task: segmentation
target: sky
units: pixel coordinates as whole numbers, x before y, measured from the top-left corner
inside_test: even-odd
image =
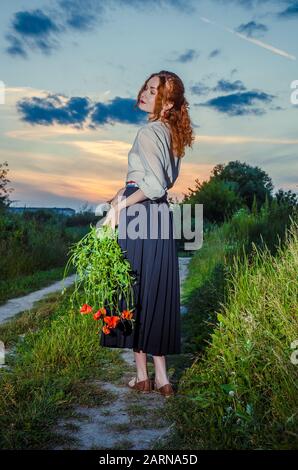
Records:
[[[128,154],[138,129],[148,121],[148,114],[135,107],[138,92],[146,79],[154,72],[169,70],[179,75],[183,82],[195,139],[192,148],[187,147],[175,185],[167,192],[173,199],[180,200],[195,186],[195,180],[208,180],[215,165],[237,160],[262,169],[272,178],[275,192],[279,190],[298,192],[298,67],[298,1],[286,0],[162,0],[22,0],[2,0],[1,5],[0,28],[0,163],[8,162],[12,206],[55,207],[69,207],[79,210],[85,205],[93,208],[115,195],[126,182]]]

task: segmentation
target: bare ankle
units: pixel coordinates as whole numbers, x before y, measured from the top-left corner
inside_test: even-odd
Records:
[[[137,375],[137,382],[143,381],[148,379],[148,375],[140,374],[141,375]]]
[[[168,383],[170,383],[169,379],[167,377],[163,377],[161,378],[155,377],[155,382],[158,387],[160,387]]]

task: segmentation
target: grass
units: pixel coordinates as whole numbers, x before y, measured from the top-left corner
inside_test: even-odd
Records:
[[[203,353],[214,329],[218,323],[216,313],[226,301],[229,290],[228,284],[234,270],[233,259],[238,258],[239,262],[244,264],[246,256],[250,264],[254,255],[252,248],[253,244],[261,249],[268,249],[274,256],[279,247],[285,243],[286,232],[290,225],[292,220],[298,220],[298,214],[296,210],[291,211],[288,207],[274,203],[261,208],[259,212],[250,212],[242,208],[229,220],[220,226],[213,225],[204,235],[204,240],[201,249],[197,251],[190,261],[189,266],[189,274],[183,285],[181,301],[187,309],[188,313],[183,316],[182,333],[185,338],[184,351],[199,355]]]
[[[284,246],[277,249],[274,257],[266,247],[262,251],[253,244],[252,256],[235,257],[232,269],[227,282],[225,301],[216,312],[216,322],[205,350],[185,372],[179,382],[179,389],[177,399],[168,403],[167,412],[176,425],[175,437],[166,446],[174,443],[180,449],[296,449],[298,444],[298,366],[291,362],[291,342],[298,339],[298,224],[293,222],[291,229],[287,234]],[[204,274],[197,272],[206,268],[204,253],[202,262],[195,267],[194,258],[190,275],[203,285]]]
[[[6,303],[7,300],[25,295],[52,284],[53,281],[58,281],[62,280],[63,276],[64,267],[59,267],[51,269],[44,271],[39,271],[35,273],[30,275],[25,275],[14,279],[0,280],[0,305]],[[73,268],[69,274],[73,274],[75,272]]]
[[[298,235],[297,226],[293,228],[292,236],[286,238],[283,248],[276,249],[276,234],[271,232],[272,226],[269,215],[263,212],[260,216],[241,214],[228,223],[207,232],[202,249],[193,255],[189,268],[189,275],[184,286],[182,299],[190,312],[183,316],[182,331],[184,341],[182,355],[167,355],[167,367],[170,381],[178,386],[178,395],[164,404],[163,417],[175,424],[176,431],[165,443],[157,442],[157,449],[297,449],[297,392],[298,366],[291,363],[291,342],[297,339],[298,323]],[[118,382],[123,375],[123,362],[117,349],[100,348],[94,320],[70,310],[68,290],[64,297],[55,294],[38,303],[35,308],[0,326],[0,337],[7,347],[16,346],[16,356],[8,356],[9,369],[0,369],[0,447],[4,449],[33,449],[48,448],[60,439],[53,431],[58,418],[71,416],[74,403],[84,406],[103,406],[116,398],[112,393],[103,392],[96,384],[96,378]],[[129,413],[142,426],[143,418],[138,408],[131,407]],[[282,234],[282,228],[275,213],[276,233]],[[124,441],[118,444],[120,449],[133,444]],[[149,364],[149,373],[153,372],[153,364]],[[266,239],[272,251],[266,250]]]
[[[188,275],[183,285],[181,301],[187,308],[187,314],[183,315],[182,330],[182,334],[185,339],[185,343],[183,348],[184,352],[196,354],[201,354],[204,350],[206,346],[206,341],[208,340],[216,322],[216,316],[214,312],[219,308],[221,302],[224,302],[225,292],[225,278],[227,267],[225,263],[226,249],[222,228],[219,228],[207,234],[202,247],[190,261],[188,267]]]
[[[90,229],[89,225],[82,227],[66,227],[69,219],[56,215],[40,211],[35,213],[16,214],[12,213],[1,213],[0,221],[0,305],[13,297],[25,295],[49,284],[53,281],[62,279],[63,270],[68,257],[67,253],[71,245],[82,237]]]
[[[48,448],[57,441],[57,435],[53,430],[58,418],[70,416],[73,405],[79,403],[85,406],[102,405],[116,398],[112,393],[106,394],[90,385],[90,380],[106,378],[117,379],[122,375],[123,362],[118,352],[107,348],[101,348],[95,328],[95,322],[91,316],[82,316],[77,312],[71,311],[69,307],[69,292],[64,297],[54,296],[40,304],[35,311],[26,312],[18,316],[17,320],[1,325],[0,334],[6,348],[12,345],[16,346],[16,356],[9,355],[6,362],[11,369],[0,369],[0,448],[5,449],[37,449]],[[25,334],[23,341],[19,340],[19,334]]]

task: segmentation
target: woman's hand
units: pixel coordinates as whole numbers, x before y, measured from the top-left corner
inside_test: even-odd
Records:
[[[118,227],[119,223],[120,213],[117,208],[116,206],[112,206],[110,210],[108,211],[104,221],[102,225],[111,225],[112,229],[114,230],[117,225]]]

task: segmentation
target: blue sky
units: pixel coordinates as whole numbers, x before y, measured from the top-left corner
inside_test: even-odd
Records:
[[[0,31],[0,80],[4,85],[4,99],[0,107],[0,162],[8,161],[10,185],[14,190],[10,198],[17,201],[12,205],[72,207],[76,209],[87,203],[93,207],[115,194],[125,183],[127,168],[127,155],[139,127],[147,122],[147,114],[133,107],[138,92],[145,79],[152,73],[163,69],[175,72],[183,79],[196,139],[192,149],[188,148],[182,162],[180,175],[169,195],[181,199],[189,187],[194,187],[196,177],[201,181],[208,179],[212,168],[217,164],[237,160],[262,168],[272,179],[276,191],[281,188],[298,192],[298,131],[298,105],[291,102],[291,83],[298,78],[297,62],[298,54],[297,28],[298,18],[298,1],[282,0],[225,0],[194,1],[88,0],[82,2],[73,0],[31,1],[4,0],[1,4]]]

